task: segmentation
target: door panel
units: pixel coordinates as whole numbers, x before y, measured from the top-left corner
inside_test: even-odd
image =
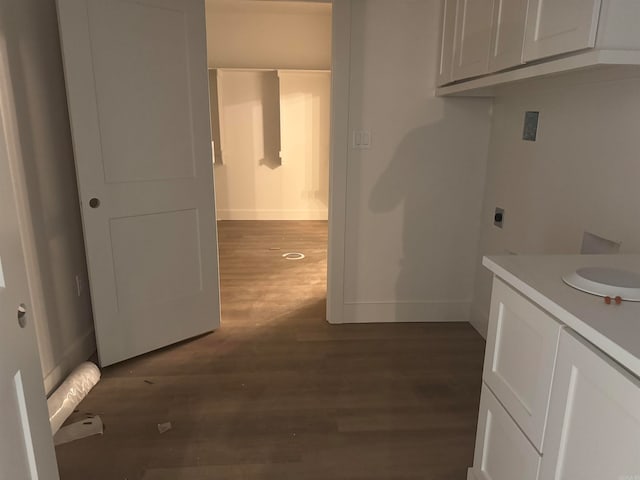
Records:
[[[528,9],[524,56],[526,62],[587,48],[593,48],[595,44],[600,10],[601,0],[530,0]]]
[[[204,8],[202,0],[112,0],[58,0],[58,4],[67,88],[99,357],[104,366],[216,329],[220,321],[217,255]]]
[[[492,45],[489,70],[493,72],[523,64],[523,45],[524,39],[528,0],[495,0],[494,12]]]
[[[183,12],[164,8],[160,5],[145,5],[122,1],[96,2],[88,2],[96,90],[105,181],[111,183],[194,177],[194,151],[191,120],[190,75],[187,26]],[[174,161],[181,157],[185,161]]]
[[[195,209],[175,212],[168,212],[138,217],[113,218],[110,224],[110,231],[114,256],[114,266],[117,289],[117,299],[119,310],[144,310],[155,303],[160,296],[165,302],[174,301],[182,297],[197,295],[202,289],[202,274],[199,256],[199,246],[197,242],[199,225],[197,213]],[[179,242],[173,232],[184,232],[184,240]],[[157,262],[158,257],[166,258],[164,262]]]
[[[459,0],[456,27],[455,61],[453,67],[453,79],[458,80],[472,77],[488,73],[492,31],[493,9],[494,0]]]

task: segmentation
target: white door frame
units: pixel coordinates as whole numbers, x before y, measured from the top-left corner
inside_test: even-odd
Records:
[[[350,67],[351,61],[351,22],[352,0],[333,0],[332,19],[332,74],[331,97],[330,167],[327,278],[327,322],[334,324],[345,323],[344,312],[344,288],[347,188],[348,156],[350,147],[349,136]]]

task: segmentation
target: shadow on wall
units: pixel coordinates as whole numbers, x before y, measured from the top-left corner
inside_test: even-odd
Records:
[[[388,214],[402,208],[401,218],[396,221],[403,227],[393,234],[397,239],[395,244],[401,247],[395,293],[397,319],[410,320],[426,320],[422,318],[411,318],[418,314],[406,304],[434,302],[451,305],[436,315],[443,315],[442,320],[460,320],[466,314],[458,307],[469,302],[472,291],[473,265],[476,247],[484,170],[480,163],[481,152],[474,152],[473,139],[468,146],[456,126],[461,114],[465,114],[466,107],[455,100],[432,99],[425,104],[434,123],[416,127],[404,136],[370,192],[368,203],[369,210],[376,215]],[[436,120],[437,112],[442,115]]]
[[[280,92],[278,72],[269,72],[264,74],[264,78],[261,85],[262,89],[261,103],[262,115],[263,137],[263,158],[259,159],[259,165],[263,165],[273,170],[282,166],[282,162],[280,157],[281,145],[280,97]]]

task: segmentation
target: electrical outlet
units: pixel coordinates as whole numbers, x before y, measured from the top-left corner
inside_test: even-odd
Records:
[[[504,209],[497,207],[496,207],[494,215],[494,225],[498,227],[499,228],[503,228],[504,216]]]
[[[82,279],[80,274],[76,274],[75,278],[76,292],[78,297],[82,296],[83,290],[83,284]]]

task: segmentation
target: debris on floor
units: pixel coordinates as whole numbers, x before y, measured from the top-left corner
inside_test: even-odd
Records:
[[[289,252],[291,253],[286,253],[281,256],[287,260],[301,260],[305,258],[306,258],[304,254],[296,252]]]
[[[172,429],[172,425],[171,422],[165,422],[167,423],[162,423],[158,424],[158,430],[160,434],[162,434]]]
[[[100,416],[93,416],[62,427],[61,427],[54,436],[54,444],[57,446],[94,435],[102,435],[104,432],[104,426]]]
[[[150,385],[154,385],[155,383],[155,382],[145,379],[144,382]]]

